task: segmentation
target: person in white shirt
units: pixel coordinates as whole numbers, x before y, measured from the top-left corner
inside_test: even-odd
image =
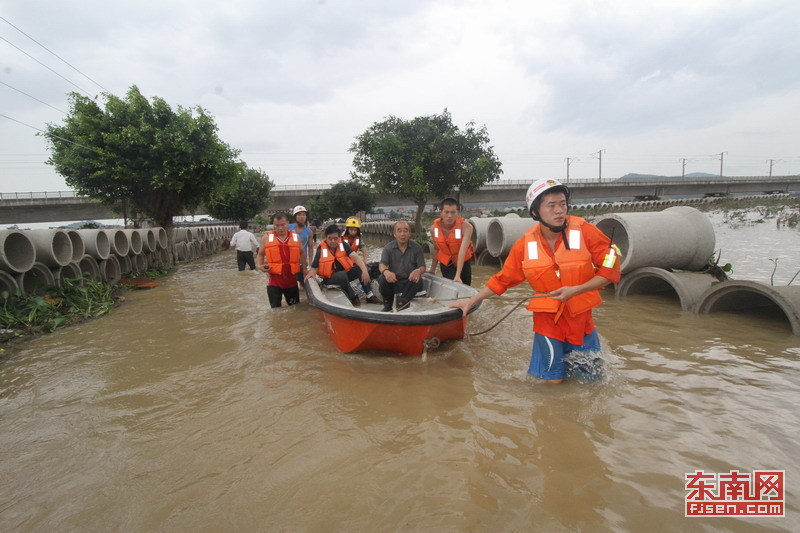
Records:
[[[258,241],[252,233],[247,230],[248,225],[246,221],[240,222],[240,231],[236,232],[231,238],[229,246],[236,249],[237,257],[238,270],[242,272],[245,268],[245,264],[249,266],[250,270],[255,270],[255,265],[253,249],[258,249],[259,245]]]

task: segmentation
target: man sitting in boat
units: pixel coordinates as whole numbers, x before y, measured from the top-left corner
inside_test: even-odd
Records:
[[[339,286],[354,306],[360,306],[360,300],[349,282],[360,278],[366,293],[368,303],[379,303],[371,289],[369,273],[363,260],[347,243],[340,241],[341,231],[337,224],[331,224],[325,230],[325,240],[318,246],[311,264],[311,268],[307,274],[306,279],[319,275],[324,279],[326,284]]]
[[[526,309],[533,311],[533,350],[528,372],[551,383],[561,383],[567,375],[577,375],[588,380],[599,379],[602,369],[597,363],[602,360],[596,357],[590,365],[565,357],[572,352],[596,355],[600,350],[599,338],[593,321],[592,309],[600,304],[602,300],[598,290],[611,283],[620,281],[620,256],[618,248],[597,227],[581,218],[568,215],[570,194],[568,187],[553,179],[539,179],[529,187],[526,197],[526,204],[532,218],[538,222],[514,244],[500,272],[491,277],[483,288],[468,300],[457,301],[450,306],[461,308],[465,315],[473,304],[496,294],[502,294],[509,288],[528,280],[535,293]]]
[[[379,288],[384,301],[383,311],[387,312],[392,310],[394,298],[397,294],[397,312],[409,306],[411,301],[416,293],[421,291],[423,286],[422,275],[426,270],[425,261],[422,248],[417,242],[410,240],[411,232],[409,224],[406,220],[399,220],[394,224],[393,233],[395,239],[383,247],[379,268],[381,275],[379,279]]]
[[[432,262],[430,273],[435,274],[437,265],[441,264],[442,276],[460,283],[471,285],[471,259],[474,255],[474,248],[471,240],[473,232],[473,225],[460,216],[459,202],[453,198],[445,198],[440,205],[440,211],[441,217],[433,221],[430,231],[434,246],[432,253]]]
[[[294,231],[289,230],[288,216],[284,213],[278,213],[273,216],[273,231],[269,231],[262,237],[257,256],[258,269],[267,273],[268,282],[267,287],[269,301],[272,308],[281,307],[281,302],[284,297],[288,305],[293,305],[299,303],[299,291],[297,283],[297,274],[305,270],[306,260],[306,254],[299,237]]]

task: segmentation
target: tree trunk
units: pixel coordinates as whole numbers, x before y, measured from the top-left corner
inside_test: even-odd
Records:
[[[425,235],[424,231],[422,227],[422,217],[427,201],[423,200],[424,201],[417,201],[417,210],[415,216],[415,233],[414,237],[424,237]]]

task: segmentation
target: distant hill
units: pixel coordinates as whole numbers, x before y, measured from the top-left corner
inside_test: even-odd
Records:
[[[669,179],[680,178],[677,176],[668,176],[648,174],[630,173],[619,178],[619,180],[644,179]],[[718,175],[700,172],[693,173],[689,173],[684,176],[686,178],[715,178],[719,177]]]

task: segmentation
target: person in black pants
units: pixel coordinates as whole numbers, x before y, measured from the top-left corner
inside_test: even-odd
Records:
[[[392,310],[395,295],[397,295],[397,303],[396,310],[399,311],[408,307],[415,294],[423,289],[422,275],[426,270],[425,261],[422,248],[417,242],[410,240],[411,234],[409,223],[404,220],[399,220],[394,224],[393,233],[395,240],[387,244],[383,249],[379,266],[380,273],[379,282],[380,292],[384,301],[383,311],[387,312]]]
[[[251,270],[255,270],[255,265],[253,249],[258,249],[259,243],[253,234],[247,230],[248,225],[248,221],[240,221],[240,230],[233,235],[230,240],[229,246],[236,249],[238,271],[244,271],[247,264]]]

